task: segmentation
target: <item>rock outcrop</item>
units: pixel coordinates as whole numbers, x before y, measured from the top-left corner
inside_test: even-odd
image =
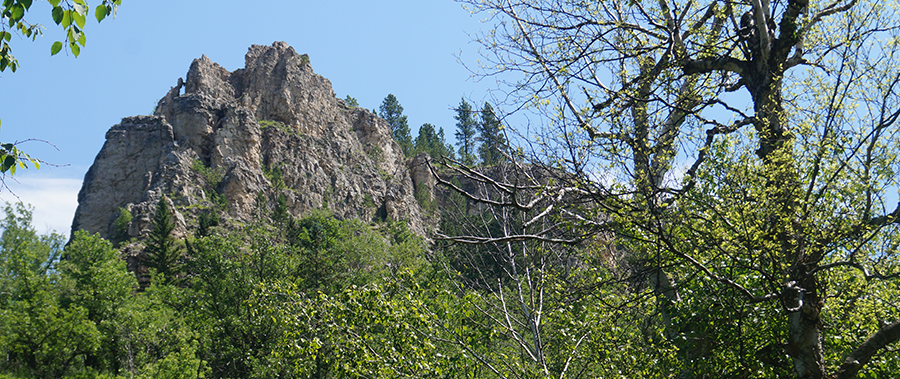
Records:
[[[246,56],[244,68],[229,72],[204,56],[193,61],[185,79],[181,79],[159,102],[152,116],[127,117],[108,131],[105,143],[85,177],[72,229],[83,230],[109,238],[116,233],[127,233],[123,238],[140,236],[148,232],[156,205],[164,197],[171,199],[177,211],[177,234],[185,234],[195,223],[198,212],[211,209],[232,222],[249,222],[260,208],[271,208],[280,203],[295,217],[315,208],[329,207],[337,217],[366,219],[405,220],[414,232],[424,233],[425,225],[416,199],[410,167],[416,167],[404,157],[386,122],[365,109],[349,107],[335,95],[329,81],[313,72],[307,56],[298,54],[284,42],[277,42],[270,46],[251,46]],[[127,209],[134,215],[125,232],[112,230],[121,208]]]

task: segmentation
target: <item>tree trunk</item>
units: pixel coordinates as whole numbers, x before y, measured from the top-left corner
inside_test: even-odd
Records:
[[[763,172],[767,181],[767,199],[758,199],[767,204],[768,238],[774,244],[769,246],[778,253],[771,257],[770,268],[774,274],[782,274],[786,279],[782,296],[783,305],[788,313],[789,329],[788,352],[792,359],[798,378],[825,378],[825,368],[821,314],[822,304],[815,275],[809,272],[822,260],[819,255],[806,250],[798,237],[803,232],[797,220],[799,213],[800,176],[795,161],[793,134],[784,123],[785,119],[781,93],[781,73],[764,66],[754,75],[746,79],[754,102],[757,120],[754,124],[758,133],[759,147],[756,153],[763,163]]]
[[[796,281],[795,288],[786,288],[784,301],[789,313],[789,336],[788,351],[793,360],[795,370],[800,378],[825,378],[825,372],[824,351],[822,342],[822,323],[820,315],[822,304],[818,291],[816,280],[814,276],[804,272]]]

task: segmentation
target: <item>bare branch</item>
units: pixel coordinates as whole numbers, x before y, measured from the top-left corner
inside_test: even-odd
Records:
[[[809,22],[801,29],[800,38],[807,35],[813,26],[822,20],[823,18],[836,13],[847,11],[855,5],[857,0],[852,0],[846,4],[838,7],[840,0],[833,3],[820,12],[813,16]]]
[[[755,19],[755,25],[758,29],[759,43],[758,49],[759,48],[761,55],[761,62],[768,62],[769,52],[771,48],[770,33],[768,23],[768,19],[771,13],[769,9],[767,0],[763,0],[764,4],[761,0],[751,0],[751,4],[753,5],[753,15]]]
[[[436,233],[436,239],[439,240],[449,241],[467,244],[489,244],[515,242],[528,241],[536,241],[556,244],[573,245],[581,242],[581,238],[570,239],[552,238],[544,237],[540,234],[527,234],[511,235],[500,237],[459,236],[452,237],[440,233]]]
[[[719,71],[731,72],[741,74],[745,71],[744,67],[747,63],[747,62],[728,56],[722,56],[724,57],[710,58],[706,58],[694,60],[689,60],[685,62],[682,68],[685,75],[704,74]]]

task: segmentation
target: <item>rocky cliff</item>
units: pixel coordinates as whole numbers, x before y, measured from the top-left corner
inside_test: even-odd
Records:
[[[107,131],[105,143],[85,177],[72,227],[109,238],[116,233],[126,233],[118,238],[138,237],[150,231],[152,216],[160,199],[168,198],[176,210],[177,234],[184,234],[195,225],[198,213],[212,211],[233,223],[250,221],[261,207],[269,209],[281,203],[296,217],[314,208],[329,207],[338,218],[405,220],[414,232],[424,233],[425,223],[414,195],[413,177],[429,180],[420,167],[405,159],[386,122],[365,109],[349,107],[336,97],[328,80],[314,73],[308,59],[283,42],[277,42],[270,46],[252,46],[246,55],[244,68],[229,72],[204,56],[193,61],[185,79],[181,79],[159,102],[152,116],[127,117]],[[121,209],[127,209],[134,216],[123,230],[113,230]],[[425,193],[433,193],[433,181]]]

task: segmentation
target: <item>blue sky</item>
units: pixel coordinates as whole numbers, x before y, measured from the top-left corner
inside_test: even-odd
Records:
[[[15,74],[8,70],[0,75],[0,121],[0,141],[9,142],[32,138],[49,141],[60,150],[36,141],[21,146],[29,153],[53,164],[65,165],[17,174],[14,181],[6,180],[19,199],[35,206],[35,225],[40,233],[53,229],[68,234],[83,177],[103,143],[106,131],[123,117],[150,113],[160,97],[186,73],[192,60],[204,54],[230,71],[241,67],[249,45],[285,41],[301,53],[309,54],[314,71],[331,80],[337,97],[353,96],[367,109],[377,108],[387,93],[395,94],[403,106],[414,135],[425,121],[444,128],[448,139],[452,141],[455,122],[452,108],[463,96],[480,104],[496,84],[489,81],[474,81],[465,65],[477,67],[478,51],[470,36],[490,27],[451,0],[313,1],[275,1],[255,2],[223,0],[153,1],[124,0],[117,17],[98,24],[92,18],[85,29],[88,42],[78,58],[63,53],[50,57],[50,45],[63,36],[49,16],[51,11],[47,2],[35,2],[26,19],[44,24],[45,33],[34,42],[14,36],[10,44],[21,66]],[[13,194],[2,191],[0,201],[17,201]]]

